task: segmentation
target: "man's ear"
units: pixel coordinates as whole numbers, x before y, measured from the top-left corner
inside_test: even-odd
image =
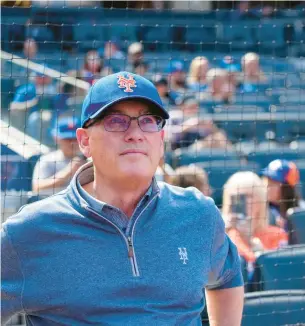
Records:
[[[89,140],[89,134],[87,129],[82,128],[78,128],[76,131],[76,135],[80,150],[87,158],[91,157],[90,145]]]

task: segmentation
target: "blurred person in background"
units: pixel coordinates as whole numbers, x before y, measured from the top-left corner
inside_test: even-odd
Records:
[[[168,123],[165,128],[166,132],[166,139],[169,143],[172,150],[183,147],[187,147],[191,150],[193,149],[200,150],[200,148],[231,148],[232,144],[228,139],[224,131],[218,128],[211,119],[207,119],[199,116],[203,111],[199,108],[199,104],[196,98],[191,96],[187,96],[183,100],[181,104],[178,108],[178,110],[171,111],[171,115]]]
[[[267,188],[269,208],[269,221],[271,225],[275,225],[280,227],[286,231],[288,231],[287,227],[287,211],[289,208],[300,207],[305,208],[304,202],[301,199],[297,187],[300,181],[300,176],[299,171],[295,163],[290,161],[277,159],[269,163],[267,167],[262,170],[262,180]]]
[[[169,108],[176,105],[174,99],[169,91],[169,89],[167,79],[160,74],[156,74],[158,75],[154,76],[153,81],[154,84],[157,89],[159,95],[165,107],[169,107]]]
[[[194,58],[191,63],[190,66],[187,80],[187,84],[190,89],[196,92],[201,92],[201,91],[206,89],[207,85],[206,76],[209,69],[209,62],[207,58],[202,56],[203,57],[197,56],[199,57]]]
[[[36,86],[32,83],[28,83],[18,87],[15,92],[13,100],[10,104],[9,120],[11,125],[23,132],[27,133],[32,136],[32,130],[28,130],[27,125],[29,117],[32,113],[39,110],[38,105],[38,98],[36,92]]]
[[[97,50],[91,50],[86,53],[86,54],[83,68],[77,73],[77,77],[85,81],[86,81],[92,85],[96,80],[100,78],[108,75],[112,73],[112,69],[109,67],[104,65],[104,63],[99,54]]]
[[[81,154],[76,137],[76,129],[80,127],[80,119],[71,117],[65,117],[60,119],[59,119],[57,127],[53,129],[53,136],[57,145],[58,149],[43,156],[39,159],[35,166],[33,174],[32,187],[33,192],[39,195],[52,195],[66,188],[74,174],[86,161],[85,157]]]
[[[206,90],[200,93],[199,96],[200,101],[207,102],[229,103],[233,101],[235,93],[235,84],[233,83],[227,70],[219,68],[213,68],[208,71],[206,76],[207,86]]]
[[[268,81],[267,77],[261,69],[259,59],[260,61],[259,55],[255,53],[251,52],[249,52],[244,55],[241,59],[241,65],[242,69],[241,76],[241,88],[240,86],[241,91],[248,93],[253,92],[254,92],[258,89],[258,85],[262,84],[266,84]]]
[[[191,164],[187,166],[182,166],[176,169],[171,183],[176,186],[183,187],[181,188],[195,187],[199,190],[206,196],[211,196],[212,192],[209,182],[208,175],[205,170],[198,165],[194,164]]]
[[[232,175],[225,184],[223,189],[223,203],[222,212],[226,227],[226,231],[228,235],[237,247],[240,255],[249,263],[253,263],[259,254],[266,250],[275,250],[288,244],[288,235],[280,228],[269,224],[269,213],[267,199],[267,189],[259,176],[252,172],[247,171],[239,172]]]
[[[149,72],[149,63],[147,61],[143,61],[135,64],[134,69],[134,73],[144,77],[148,79],[150,79]]]
[[[160,160],[160,161],[155,174],[155,177],[157,181],[162,181],[172,184],[172,180],[175,174],[175,170],[167,163],[165,161],[163,156]]]
[[[166,70],[167,75],[167,79],[171,96],[175,101],[177,104],[184,97],[186,96],[188,89],[186,82],[186,76],[185,69],[183,61],[179,60],[171,60]]]
[[[129,72],[134,72],[137,65],[138,65],[144,61],[144,48],[141,42],[135,42],[131,44],[130,44],[128,48],[128,64],[126,70]]]
[[[33,39],[27,39],[24,41],[23,48],[23,53],[25,58],[32,61],[36,59],[37,57],[38,50],[38,46],[35,40]]]
[[[114,40],[111,40],[106,42],[103,49],[102,54],[103,59],[107,62],[106,60],[117,59],[123,59],[125,58],[124,53],[120,50],[119,46],[118,41]]]

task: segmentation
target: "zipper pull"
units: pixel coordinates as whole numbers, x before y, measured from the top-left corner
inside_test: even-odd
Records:
[[[133,257],[133,247],[132,242],[130,237],[126,238],[128,239],[128,256],[129,258]]]

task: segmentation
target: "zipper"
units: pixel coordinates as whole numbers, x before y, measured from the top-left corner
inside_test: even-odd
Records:
[[[132,239],[134,238],[134,234],[135,226],[140,217],[152,202],[156,197],[157,197],[158,193],[156,193],[147,204],[142,211],[138,216],[135,221],[132,227],[131,234],[130,238],[129,236],[132,252],[133,256],[133,260],[136,274],[136,276],[140,276],[140,274],[138,268],[135,251],[134,250]]]
[[[128,257],[130,261],[132,269],[133,276],[135,277],[139,277],[140,275],[139,270],[137,264],[136,257],[133,244],[133,236],[136,223],[137,222],[139,218],[158,194],[158,192],[147,204],[142,211],[138,216],[135,221],[132,228],[131,235],[126,238],[125,234],[112,222],[103,216],[99,214],[94,210],[85,204],[84,207],[87,211],[89,211],[95,215],[102,218],[107,222],[113,226],[122,236],[126,244],[128,253]]]

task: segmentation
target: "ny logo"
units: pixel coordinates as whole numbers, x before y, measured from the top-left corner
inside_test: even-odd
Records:
[[[178,251],[179,249],[180,260],[183,260],[183,264],[186,264],[186,260],[188,260],[188,257],[186,248],[184,247],[180,248],[179,246]]]
[[[138,87],[136,86],[136,82],[133,77],[134,76],[128,75],[128,79],[121,75],[119,76],[118,77],[118,82],[117,82],[119,86],[117,87],[121,88],[125,88],[124,91],[125,92],[132,92],[134,91],[130,88],[132,87]]]

